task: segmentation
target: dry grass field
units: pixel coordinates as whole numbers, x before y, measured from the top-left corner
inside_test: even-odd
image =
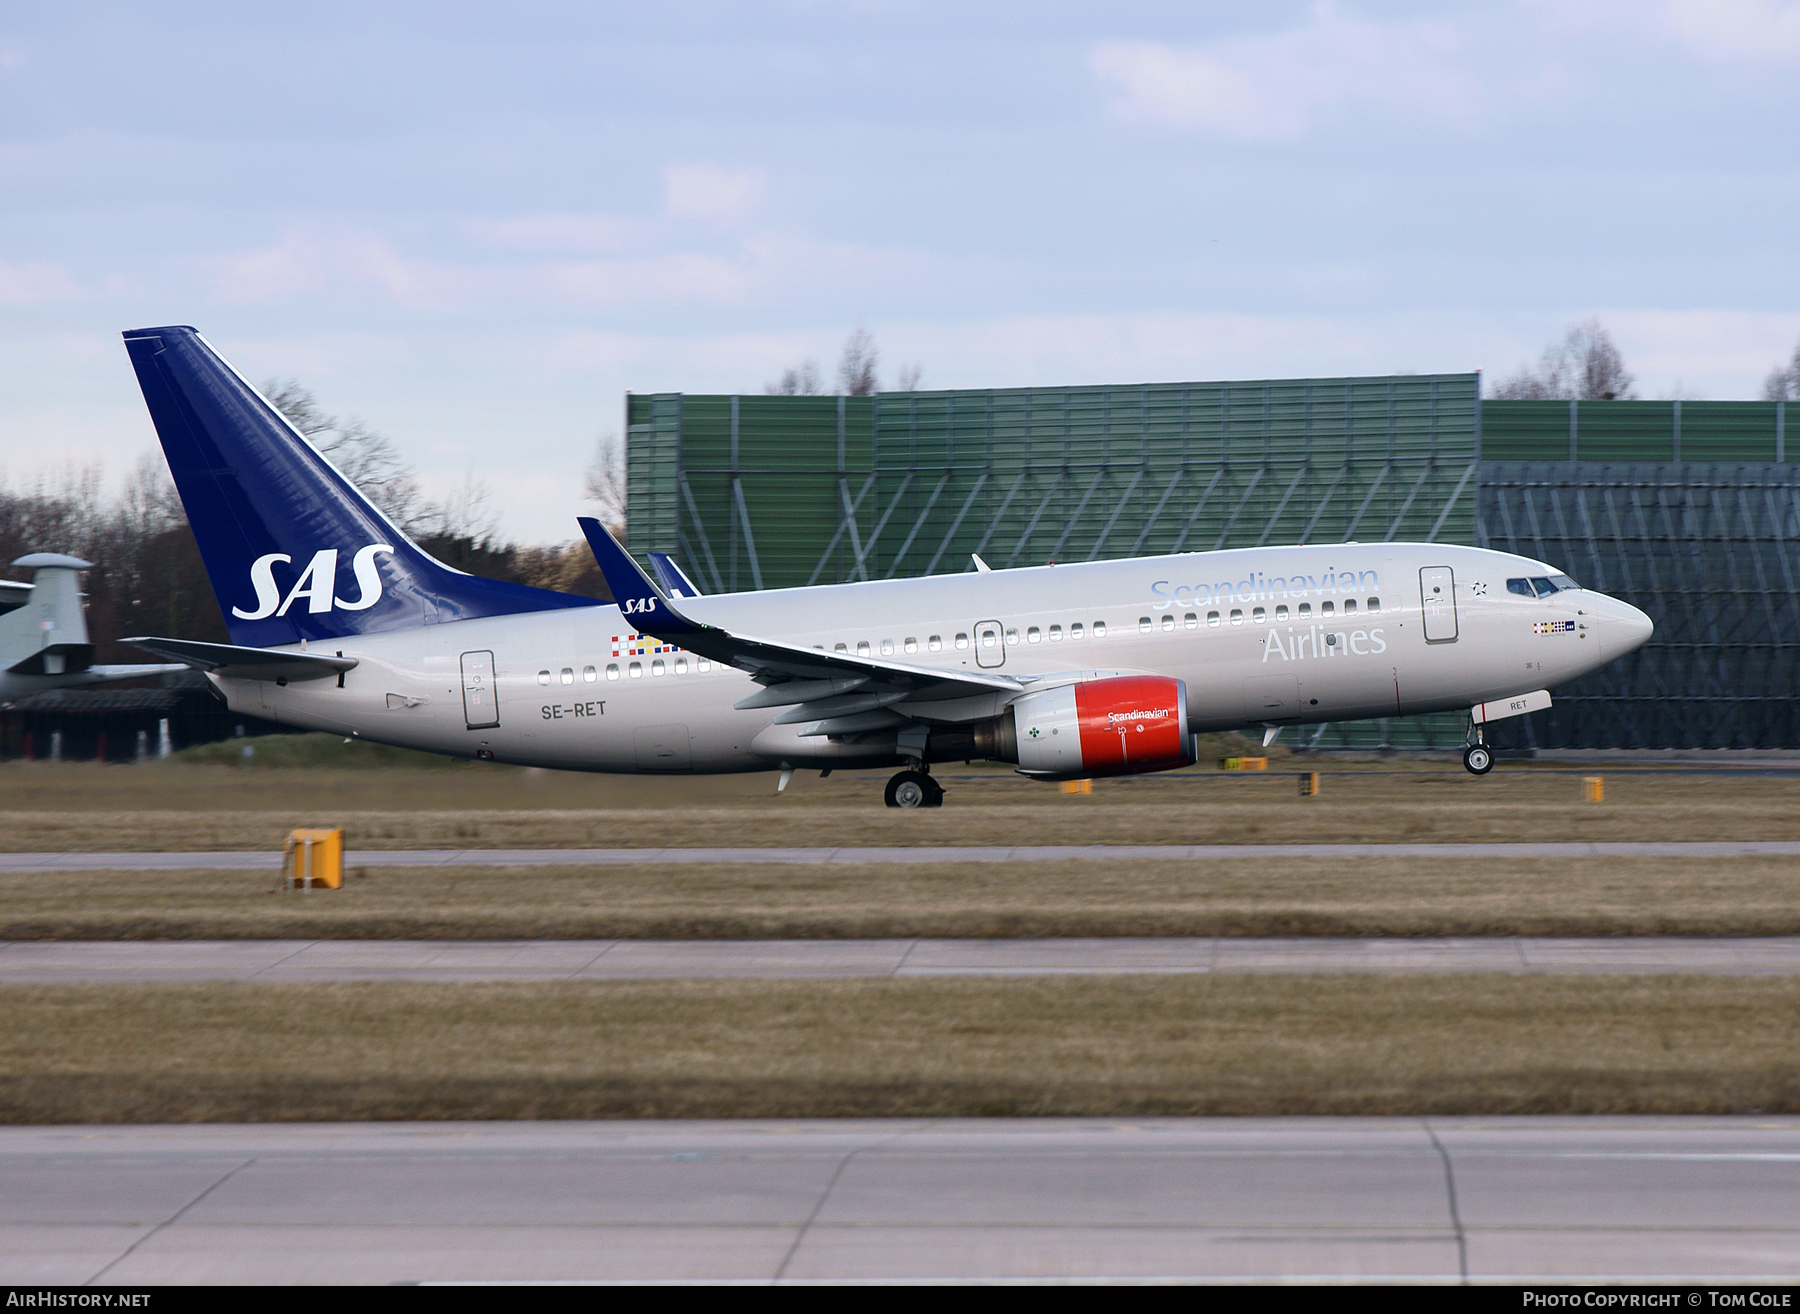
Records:
[[[629,865],[579,868],[382,868],[375,853],[336,891],[282,892],[266,872],[79,872],[0,876],[0,939],[432,938],[443,939],[1009,937],[1175,935],[1800,935],[1800,859],[1759,857],[1699,864],[1679,858],[1492,859],[1478,862],[1388,858],[1018,863]]]
[[[1776,1113],[1800,1111],[1800,980],[1705,977],[1550,978],[1324,976],[795,982],[699,981],[587,984],[12,987],[0,992],[0,1123],[502,1118],[1252,1114]]]
[[[1325,772],[1321,797],[1299,798],[1294,764],[1266,773],[1227,773],[1207,768],[1095,784],[1091,796],[1069,796],[996,767],[939,768],[950,792],[943,809],[902,812],[881,806],[882,772],[798,776],[786,794],[776,796],[773,775],[702,778],[612,777],[464,764],[445,767],[248,767],[176,761],[132,766],[12,763],[0,767],[0,851],[276,849],[293,826],[342,826],[352,851],[423,847],[461,848],[1249,843],[1674,839],[1800,839],[1800,776],[1758,774],[1726,768],[1684,771],[1608,767],[1604,803],[1582,803],[1579,771],[1505,762],[1486,778],[1472,778],[1453,762],[1393,762],[1352,766],[1307,761]]]
[[[130,767],[0,765],[0,848],[17,851],[277,849],[292,826],[343,826],[351,875],[341,892],[283,893],[260,871],[0,875],[0,938],[505,938],[1165,935],[1800,934],[1800,860],[1298,858],[1013,863],[628,865],[580,868],[383,868],[384,848],[909,846],[1658,839],[1800,839],[1800,776],[1609,767],[1605,803],[1582,803],[1579,772],[1511,763],[1478,780],[1452,762],[1275,762],[1268,775],[1195,770],[1096,785],[1092,796],[1067,796],[994,767],[943,769],[951,793],[944,809],[903,814],[880,806],[881,772],[801,776],[778,798],[770,775],[703,779],[615,778],[428,761],[317,741],[260,742],[255,766],[218,747],[192,759]],[[1728,1112],[1800,1110],[1800,978],[1361,976],[564,983],[24,986],[0,988],[0,1122],[551,1117]],[[1294,772],[1324,769],[1323,796],[1299,798]]]

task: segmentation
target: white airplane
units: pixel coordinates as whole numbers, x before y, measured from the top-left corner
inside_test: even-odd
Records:
[[[33,570],[33,582],[0,581],[0,698],[8,701],[46,690],[135,678],[184,670],[183,664],[93,665],[94,645],[89,639],[77,574],[92,567],[92,563],[64,554],[39,552],[16,559],[12,566]]]
[[[1471,715],[1465,766],[1478,775],[1493,767],[1483,725],[1550,705],[1549,690],[1635,650],[1653,631],[1645,614],[1531,559],[1476,548],[1404,543],[1272,547],[724,595],[670,597],[594,519],[581,522],[616,601],[612,604],[465,575],[431,559],[405,538],[189,327],[129,331],[124,339],[234,640],[229,646],[141,636],[134,645],[205,670],[233,709],[300,727],[481,760],[616,773],[718,773],[810,769],[901,767],[885,789],[889,806],[937,806],[944,796],[931,764],[989,758],[1044,780],[1144,773],[1192,764],[1199,731],[1263,727],[1267,744],[1286,726],[1462,709]]]

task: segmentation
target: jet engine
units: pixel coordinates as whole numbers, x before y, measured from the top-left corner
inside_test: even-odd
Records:
[[[1186,766],[1196,761],[1193,735],[1189,732],[1185,683],[1177,678],[1150,676],[1120,676],[1053,688],[1019,698],[999,717],[975,727],[976,749],[987,758],[1017,763],[1021,774],[1052,779],[1134,774]]]

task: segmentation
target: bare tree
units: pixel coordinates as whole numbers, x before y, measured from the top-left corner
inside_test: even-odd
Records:
[[[873,337],[865,327],[858,325],[845,342],[837,369],[837,392],[852,396],[871,395],[881,390],[878,371],[879,350]],[[784,371],[779,380],[764,386],[767,395],[816,395],[824,391],[818,364],[809,359]],[[914,364],[901,367],[896,385],[898,391],[917,391],[922,375],[921,366]]]
[[[874,339],[864,326],[858,326],[845,342],[838,368],[839,393],[853,396],[871,395],[879,391],[878,368],[879,355]]]
[[[417,527],[426,538],[466,540],[475,544],[491,544],[499,531],[499,515],[492,505],[492,494],[488,485],[471,471],[465,474],[463,481],[441,500],[424,504],[415,518]]]
[[[610,601],[612,596],[591,549],[585,541],[577,540],[569,543],[515,548],[512,553],[519,582],[542,588]]]
[[[624,447],[617,433],[605,433],[598,439],[594,456],[584,474],[584,497],[597,504],[597,518],[618,536],[624,534],[628,505],[627,468]]]
[[[1494,399],[1597,400],[1632,400],[1634,376],[1626,369],[1621,353],[1596,317],[1571,326],[1562,342],[1546,349],[1535,372],[1527,366],[1498,385],[1491,394]]]
[[[353,415],[341,419],[325,412],[313,394],[296,379],[265,381],[261,390],[265,398],[385,514],[409,535],[422,528],[429,508],[421,507],[421,491],[415,470],[402,457],[396,445]]]
[[[148,538],[186,523],[185,510],[165,461],[159,454],[147,453],[141,455],[121,492],[116,514],[128,533],[135,537]]]
[[[769,395],[817,395],[823,390],[818,364],[813,360],[807,359],[796,366],[786,369],[778,381],[765,385],[765,393]]]
[[[1790,361],[1784,366],[1779,366],[1768,375],[1764,383],[1763,396],[1765,400],[1776,401],[1800,400],[1800,345],[1797,345]]]

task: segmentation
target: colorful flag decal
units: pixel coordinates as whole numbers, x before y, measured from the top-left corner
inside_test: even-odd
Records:
[[[683,651],[680,647],[646,635],[636,634],[612,635],[612,657],[622,657],[671,654]]]

